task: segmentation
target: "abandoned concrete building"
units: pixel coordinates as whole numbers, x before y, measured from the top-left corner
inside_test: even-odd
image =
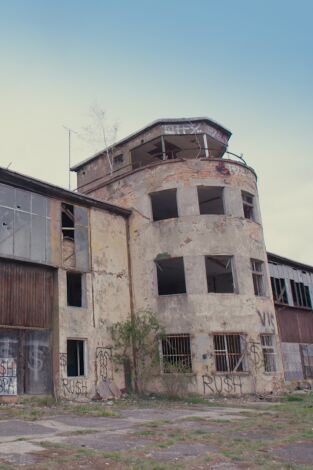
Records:
[[[112,361],[112,340],[108,328],[115,322],[128,319],[142,311],[154,311],[166,334],[160,340],[160,366],[146,386],[151,391],[164,391],[165,379],[183,377],[187,392],[207,395],[212,394],[239,395],[247,393],[270,393],[282,387],[284,359],[286,380],[309,378],[312,363],[312,269],[296,263],[291,264],[273,254],[269,257],[275,303],[274,307],[258,199],[256,174],[243,160],[227,150],[231,132],[208,118],[157,120],[156,121],[74,167],[78,180],[78,192],[71,192],[7,170],[0,171],[0,397],[26,393],[52,393],[59,398],[73,400],[92,398],[104,382],[117,389],[125,388],[125,373],[116,370]],[[285,326],[286,321],[297,326],[304,315],[311,332]],[[280,263],[287,266],[282,274]]]
[[[155,391],[162,387],[162,375],[176,370],[189,374],[189,392],[205,394],[221,393],[230,394],[270,392],[281,385],[283,374],[277,326],[272,298],[258,197],[255,171],[226,150],[231,132],[207,118],[158,120],[111,147],[74,167],[78,178],[78,191],[96,198],[132,209],[129,221],[129,245],[131,264],[131,282],[134,313],[149,309],[156,313],[166,332],[160,348],[161,360],[161,376],[150,383],[150,388]]]
[[[38,181],[1,168],[0,177],[0,398],[26,394],[52,393],[57,397],[68,399],[91,397],[101,380],[113,378],[112,352],[107,329],[111,318],[118,319],[129,318],[130,304],[128,280],[128,261],[126,240],[126,222],[130,211]],[[124,386],[124,379],[115,374],[115,383],[120,387]]]
[[[268,259],[273,295],[276,311],[276,315],[281,343],[282,356],[286,381],[302,382],[303,381],[312,381],[313,377],[313,319],[312,304],[313,282],[313,267],[278,256],[268,252]]]

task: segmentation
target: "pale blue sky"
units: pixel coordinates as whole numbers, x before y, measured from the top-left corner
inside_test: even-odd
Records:
[[[261,204],[267,249],[277,253],[313,265],[313,245],[312,241],[313,169],[311,143],[313,124],[313,27],[313,2],[308,0],[289,1],[285,0],[196,0],[189,2],[185,0],[133,1],[69,0],[65,1],[3,0],[1,6],[0,31],[1,89],[0,126],[0,164],[5,167],[12,161],[12,169],[61,185],[67,186],[67,140],[63,125],[78,129],[88,124],[88,108],[96,102],[106,109],[109,122],[119,121],[119,138],[160,117],[209,116],[233,131],[229,150],[243,154],[247,161],[258,173]],[[87,157],[93,150],[74,136],[73,147],[73,164]]]

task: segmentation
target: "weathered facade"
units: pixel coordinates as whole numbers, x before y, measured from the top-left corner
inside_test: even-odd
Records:
[[[296,262],[268,252],[268,260],[273,294],[280,337],[284,371],[286,381],[301,382],[305,381],[313,383],[313,311],[312,307],[313,291],[313,267]]]
[[[103,379],[114,381],[121,389],[124,385],[124,378],[114,373],[111,341],[108,328],[115,320],[129,318],[130,306],[126,234],[129,211],[27,177],[1,168],[0,173],[0,399],[26,393],[36,394],[51,393],[58,397],[68,399],[92,398]]]
[[[160,344],[161,370],[158,377],[148,384],[152,390],[163,390],[170,376],[175,380],[182,373],[187,380],[188,391],[207,395],[218,393],[237,395],[245,393],[268,393],[280,388],[282,380],[282,367],[277,326],[268,270],[259,206],[255,172],[241,160],[235,162],[227,152],[227,144],[231,133],[207,118],[157,121],[116,144],[114,148],[102,152],[73,168],[78,173],[78,190],[99,199],[130,208],[132,213],[129,219],[129,245],[131,265],[131,281],[134,313],[148,309],[156,313],[167,334]]]

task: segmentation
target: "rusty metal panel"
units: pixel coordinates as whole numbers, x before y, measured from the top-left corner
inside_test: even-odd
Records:
[[[52,270],[35,266],[1,260],[0,265],[0,325],[49,328],[52,322],[53,308],[53,278],[54,274]]]
[[[313,312],[309,310],[299,310],[292,308],[284,307],[283,309],[277,308],[277,317],[279,328],[281,340],[282,342],[303,343],[313,343]]]

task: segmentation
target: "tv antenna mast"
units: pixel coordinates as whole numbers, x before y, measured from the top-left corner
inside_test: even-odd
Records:
[[[71,134],[73,133],[77,134],[78,133],[74,130],[70,128],[63,125],[63,127],[68,133],[68,180],[69,190],[71,190]]]

